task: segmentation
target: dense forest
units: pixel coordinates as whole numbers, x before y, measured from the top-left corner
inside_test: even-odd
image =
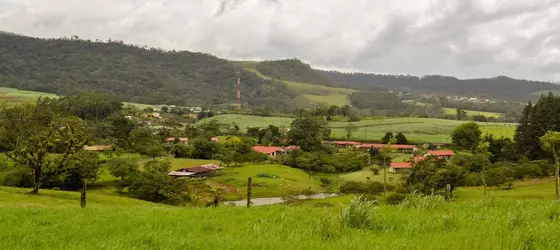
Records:
[[[479,96],[506,100],[525,101],[538,98],[540,93],[549,91],[560,90],[560,86],[552,83],[514,79],[503,76],[485,79],[469,79],[463,80],[453,77],[434,75],[420,77],[405,75],[390,75],[359,73],[343,73],[335,71],[318,71],[323,76],[331,82],[338,83],[338,86],[362,89],[366,89],[372,87],[380,87],[394,90],[410,92],[429,92]]]
[[[119,41],[84,41],[74,37],[70,39],[39,39],[5,33],[0,33],[0,86],[67,95],[83,90],[105,93],[118,94],[119,100],[151,104],[170,104],[190,106],[204,106],[218,104],[235,103],[236,72],[241,71],[243,75],[242,88],[243,103],[252,106],[272,106],[276,109],[292,109],[291,103],[295,95],[281,83],[262,79],[253,74],[245,73],[242,68],[236,66],[230,62],[207,54],[184,51],[166,51],[159,49],[127,45]]]
[[[323,76],[312,68],[309,64],[306,64],[297,59],[286,59],[288,60],[266,61],[257,64],[257,70],[263,74],[270,77],[281,80],[299,82],[321,85],[331,86],[330,82]]]

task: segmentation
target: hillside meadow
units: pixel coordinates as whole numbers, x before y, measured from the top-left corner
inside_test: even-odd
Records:
[[[560,203],[540,200],[512,201],[492,201],[484,203],[479,201],[447,203],[433,197],[412,201],[404,205],[392,206],[381,205],[368,209],[371,216],[367,220],[370,226],[359,229],[342,224],[341,211],[347,211],[349,196],[331,198],[326,201],[314,201],[307,203],[288,205],[276,205],[250,208],[221,206],[217,208],[170,207],[161,205],[144,206],[132,203],[128,206],[100,202],[85,209],[80,209],[76,198],[75,205],[58,203],[57,199],[65,203],[64,195],[44,192],[38,196],[29,196],[19,203],[10,197],[7,202],[2,202],[0,210],[0,249],[7,249],[556,249],[560,244],[557,233],[560,229]],[[7,197],[3,187],[0,191],[0,197]],[[13,190],[7,190],[8,196],[18,192]],[[51,191],[55,193],[66,193],[61,191]]]
[[[374,141],[379,140],[387,132],[391,132],[395,133],[402,132],[412,143],[447,143],[451,142],[450,133],[459,125],[466,122],[462,121],[428,118],[407,118],[387,118],[367,119],[357,122],[351,122],[359,128],[352,135],[350,139],[359,140],[370,140]],[[280,117],[263,117],[243,115],[233,115],[219,115],[199,122],[203,123],[214,120],[222,124],[228,124],[235,123],[245,130],[250,127],[265,127],[269,125],[273,125],[283,128],[289,128],[294,118]],[[512,123],[489,123],[477,122],[483,134],[492,134],[498,137],[512,138],[515,132],[516,124]],[[331,137],[338,139],[346,139],[346,132],[345,128],[351,123],[348,122],[329,122],[329,125],[332,129]]]

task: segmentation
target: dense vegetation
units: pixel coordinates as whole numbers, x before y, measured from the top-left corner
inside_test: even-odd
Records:
[[[276,109],[287,109],[295,95],[281,83],[262,79],[225,60],[207,54],[184,51],[164,51],[160,49],[134,46],[117,41],[83,41],[76,38],[68,39],[38,39],[8,34],[0,34],[0,86],[67,95],[82,90],[114,94],[118,94],[121,101],[127,101],[151,104],[171,104],[187,106],[206,106],[235,103],[236,72],[242,72],[243,78],[242,90],[243,96],[243,103],[252,106],[270,106]]]
[[[322,85],[329,85],[329,81],[320,74],[311,68],[310,64],[306,64],[297,59],[286,59],[288,60],[266,61],[258,63],[256,67],[259,72],[267,76],[280,80],[306,83]]]
[[[535,93],[546,91],[560,90],[560,86],[551,83],[525,80],[518,80],[503,76],[485,79],[466,79],[464,80],[453,77],[435,75],[420,77],[405,75],[389,75],[362,73],[343,73],[335,71],[318,71],[331,82],[338,83],[342,86],[366,89],[372,87],[380,87],[388,89],[411,92],[429,92],[468,95],[473,95],[490,97],[498,99],[525,101],[536,98]]]

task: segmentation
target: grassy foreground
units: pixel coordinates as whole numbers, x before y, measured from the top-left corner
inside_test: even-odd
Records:
[[[81,210],[76,202],[76,207],[23,208],[17,205],[0,208],[0,249],[557,249],[560,243],[557,233],[560,229],[560,203],[548,201],[500,201],[485,204],[480,202],[450,203],[435,203],[422,206],[382,206],[372,209],[372,227],[368,229],[356,229],[342,226],[340,222],[340,207],[318,202],[303,206],[290,206],[280,205],[248,208],[230,207],[208,208],[183,208],[159,206],[141,207],[96,206]]]

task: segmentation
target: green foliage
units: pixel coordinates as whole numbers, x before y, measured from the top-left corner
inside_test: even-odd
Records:
[[[288,60],[267,61],[261,62],[256,65],[258,71],[265,75],[276,79],[297,82],[302,82],[314,84],[328,85],[328,81],[313,69],[311,67],[309,64],[306,64],[297,59],[286,59]]]
[[[138,165],[135,160],[126,158],[116,157],[117,158],[112,158],[107,161],[106,165],[110,173],[114,176],[122,179],[123,180],[131,176],[135,175],[138,171]]]
[[[442,206],[446,202],[442,196],[434,195],[422,195],[418,193],[412,192],[414,193],[409,194],[402,203],[402,206],[408,208],[421,210],[428,211],[434,210]]]
[[[445,163],[445,160],[441,160],[434,157],[430,157],[425,160],[418,163],[416,165],[411,171],[409,175],[406,179],[406,185],[408,189],[425,195],[438,194],[442,193],[447,185],[451,186],[451,192],[453,192],[456,187],[461,185],[464,181],[465,173],[463,169],[454,165]]]
[[[289,130],[288,136],[292,144],[298,145],[304,151],[312,151],[320,149],[322,141],[329,136],[331,131],[328,127],[326,121],[319,120],[312,118],[300,118],[302,119],[297,119],[292,122],[290,132]]]
[[[17,187],[24,187],[26,188],[33,187],[34,182],[32,173],[27,167],[21,166],[17,166],[14,168],[6,173],[2,185],[4,186]]]
[[[467,112],[465,110],[461,109],[457,109],[456,112],[456,116],[457,120],[461,121],[462,120],[467,120],[468,116],[467,117]]]
[[[408,140],[404,135],[404,134],[400,132],[395,136],[396,142],[396,144],[408,144]]]
[[[365,194],[378,195],[382,193],[383,193],[384,188],[383,183],[377,182],[378,181],[370,182],[365,182],[367,183],[362,182],[348,181],[350,182],[345,182],[340,188],[340,192],[344,194]],[[387,185],[387,190],[390,191],[395,189],[395,187],[391,185]]]
[[[119,93],[120,100],[151,104],[170,104],[190,106],[201,106],[231,103],[235,98],[234,84],[235,80],[235,72],[242,72],[243,80],[242,89],[244,105],[255,106],[273,106],[279,109],[291,110],[290,101],[296,96],[283,83],[265,80],[245,71],[231,62],[207,54],[184,51],[164,51],[154,48],[142,48],[113,41],[102,42],[62,39],[37,39],[9,34],[0,33],[0,47],[4,52],[0,54],[0,62],[12,62],[0,64],[0,70],[3,74],[1,82],[3,86],[66,95],[82,90],[109,93]],[[39,74],[29,68],[40,68],[43,73]]]
[[[458,126],[452,133],[452,140],[454,144],[463,147],[467,149],[474,150],[480,141],[482,132],[480,130],[478,124],[470,122],[472,123],[466,123]]]
[[[401,203],[406,199],[406,195],[398,193],[393,193],[388,196],[387,195],[386,203],[392,205],[397,205]]]
[[[190,200],[186,193],[188,190],[188,184],[182,178],[172,178],[167,175],[167,171],[171,168],[171,163],[164,161],[154,161],[156,160],[147,162],[144,166],[144,171],[138,172],[130,177],[130,181],[129,192],[133,197],[144,200],[154,202],[161,202],[176,205],[181,204]]]
[[[393,133],[391,132],[386,132],[384,136],[381,139],[382,143],[385,144],[389,143],[394,137]]]
[[[373,209],[376,203],[375,201],[370,201],[362,199],[361,196],[353,199],[348,207],[342,210],[341,220],[341,224],[346,227],[352,228],[363,229],[368,229],[372,228],[373,224]]]

